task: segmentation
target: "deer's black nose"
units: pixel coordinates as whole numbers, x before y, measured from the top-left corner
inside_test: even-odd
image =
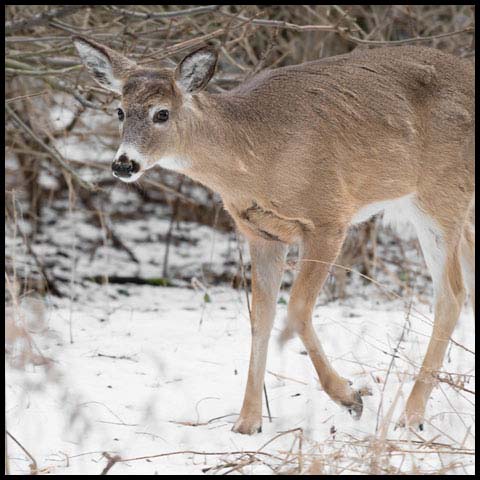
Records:
[[[131,176],[133,174],[138,172],[140,168],[139,164],[135,161],[130,159],[124,154],[123,154],[112,163],[112,170],[116,177],[122,177],[126,178]]]

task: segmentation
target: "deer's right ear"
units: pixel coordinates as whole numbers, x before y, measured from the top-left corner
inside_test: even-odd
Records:
[[[207,84],[213,75],[215,70],[218,56],[217,51],[212,47],[203,47],[186,56],[177,67],[175,73],[175,79],[184,92],[195,93],[203,89]]]
[[[104,46],[83,37],[74,37],[73,40],[77,51],[82,61],[92,76],[102,87],[120,94],[122,90],[123,82],[129,72],[135,68],[136,64],[122,55]]]

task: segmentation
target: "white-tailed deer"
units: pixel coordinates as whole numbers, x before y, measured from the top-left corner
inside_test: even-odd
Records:
[[[262,393],[268,345],[288,245],[301,244],[300,270],[292,287],[284,340],[294,333],[299,334],[318,374],[322,386],[332,399],[361,416],[362,396],[331,365],[312,326],[312,311],[318,294],[340,250],[349,226],[382,210],[394,217],[402,214],[414,224],[433,281],[435,296],[435,320],[429,346],[400,423],[421,426],[426,405],[465,298],[464,279],[474,302],[474,233],[468,218],[474,195],[474,68],[468,61],[428,48],[402,47],[365,50],[322,60],[265,71],[231,91],[215,94],[202,91],[214,73],[218,55],[211,47],[202,48],[185,57],[175,70],[144,68],[108,48],[85,38],[75,37],[74,42],[85,65],[100,85],[121,95],[121,106],[118,110],[122,141],[112,165],[113,174],[128,183],[137,180],[145,171],[157,165],[183,173],[218,192],[239,229],[248,238],[251,252],[253,302],[251,320],[252,343],[248,379],[241,414],[233,429],[249,435],[262,429]]]

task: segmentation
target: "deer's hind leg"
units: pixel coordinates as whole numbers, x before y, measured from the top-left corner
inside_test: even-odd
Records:
[[[312,314],[317,296],[327,277],[331,263],[335,262],[345,237],[346,226],[332,227],[324,229],[314,237],[306,238],[303,245],[303,253],[300,260],[300,270],[294,282],[288,307],[287,325],[282,336],[283,341],[287,340],[293,333],[297,333],[301,339],[308,353],[318,375],[321,384],[326,393],[336,402],[345,406],[358,418],[362,412],[362,400],[360,394],[352,388],[350,382],[338,374],[330,363],[315,332],[312,323]]]
[[[469,221],[465,223],[463,235],[461,241],[461,261],[462,271],[466,287],[470,297],[470,302],[475,315],[475,233]]]
[[[465,298],[465,290],[463,281],[461,264],[463,229],[463,215],[455,214],[442,217],[437,222],[435,212],[440,211],[430,203],[422,205],[421,201],[413,204],[412,219],[416,229],[424,257],[433,280],[435,303],[435,313],[432,333],[424,360],[405,407],[405,412],[399,422],[400,426],[406,424],[423,428],[423,420],[428,399],[437,380],[437,375],[442,366],[445,354],[453,331],[457,323]]]

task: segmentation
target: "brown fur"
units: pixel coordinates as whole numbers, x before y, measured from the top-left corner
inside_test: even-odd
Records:
[[[474,72],[471,63],[431,48],[401,47],[359,51],[319,61],[265,71],[231,91],[219,94],[197,92],[188,96],[176,82],[182,73],[183,62],[176,72],[137,69],[134,74],[117,71],[118,78],[124,78],[122,102],[126,113],[122,142],[130,142],[147,159],[143,169],[150,168],[159,157],[174,156],[189,159],[190,165],[181,172],[219,192],[241,231],[250,239],[253,291],[251,360],[244,404],[234,431],[251,434],[261,428],[261,398],[267,350],[287,245],[300,242],[303,252],[301,268],[293,287],[289,305],[289,324],[284,336],[297,331],[311,357],[325,391],[338,402],[361,414],[361,396],[331,366],[312,327],[311,316],[317,295],[341,247],[347,229],[355,214],[365,205],[412,195],[418,213],[431,220],[439,231],[431,237],[441,245],[441,254],[430,253],[424,236],[422,247],[432,268],[444,256],[441,274],[434,278],[436,291],[435,326],[422,369],[407,403],[403,422],[420,424],[433,384],[433,376],[441,367],[448,342],[459,315],[465,294],[460,259],[473,271],[468,281],[474,288],[474,237],[467,223],[474,190]],[[160,127],[152,125],[146,113],[154,104],[170,108],[170,122]],[[208,76],[198,82],[203,88],[214,68],[214,62],[204,68]]]

